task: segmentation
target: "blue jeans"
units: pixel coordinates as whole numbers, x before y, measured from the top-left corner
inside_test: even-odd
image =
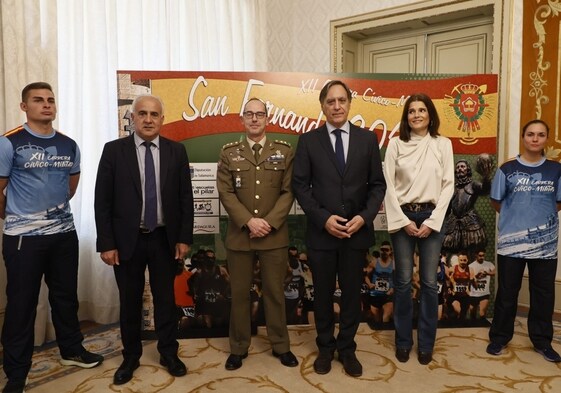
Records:
[[[390,234],[393,245],[395,260],[395,268],[394,321],[396,334],[395,339],[396,347],[400,349],[411,349],[413,345],[412,330],[413,309],[412,292],[412,280],[414,263],[413,257],[417,245],[419,253],[419,274],[421,285],[418,325],[418,352],[432,352],[434,345],[438,320],[438,290],[436,273],[439,261],[443,237],[442,232],[433,232],[426,238],[410,237],[403,228],[397,232]],[[418,227],[430,216],[432,210],[416,212],[404,212]]]

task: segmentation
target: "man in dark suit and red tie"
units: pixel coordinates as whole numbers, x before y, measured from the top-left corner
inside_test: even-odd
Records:
[[[329,373],[335,350],[347,374],[354,377],[362,376],[362,366],[355,355],[356,345],[354,338],[361,319],[360,289],[363,278],[363,266],[367,250],[375,243],[373,222],[385,195],[386,185],[383,175],[377,138],[375,133],[355,126],[348,121],[352,93],[343,81],[334,80],[327,83],[320,92],[319,100],[327,121],[323,126],[300,136],[295,155],[292,185],[295,196],[307,216],[307,228],[306,239],[309,265],[312,271],[315,292],[314,309],[319,354],[314,363],[314,371],[319,374]],[[338,338],[334,336],[333,296],[337,279],[342,293]]]
[[[144,288],[146,265],[149,270],[150,286],[153,297],[155,328],[158,338],[158,348],[161,363],[173,377],[186,375],[187,369],[178,356],[177,323],[174,295],[174,282],[177,264],[188,254],[193,238],[193,199],[187,154],[184,146],[159,135],[164,119],[162,102],[157,96],[143,95],[136,98],[132,105],[132,114],[135,130],[133,135],[110,142],[105,145],[99,165],[95,190],[95,215],[97,231],[97,249],[101,254],[101,259],[108,265],[113,266],[120,296],[120,322],[124,359],[114,376],[114,384],[119,385],[130,381],[142,355],[141,333],[142,321],[142,300]]]

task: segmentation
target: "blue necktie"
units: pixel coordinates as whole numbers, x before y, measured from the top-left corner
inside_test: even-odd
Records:
[[[342,130],[338,129],[334,129],[333,133],[336,137],[335,147],[335,151],[337,166],[340,173],[342,174],[344,173],[345,165],[345,161],[343,143],[341,134]]]
[[[144,224],[148,230],[153,231],[157,225],[157,197],[156,182],[154,161],[151,149],[153,142],[143,142],[145,149],[145,199]]]

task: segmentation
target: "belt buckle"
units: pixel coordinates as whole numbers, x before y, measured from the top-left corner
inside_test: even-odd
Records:
[[[422,210],[423,204],[417,203],[408,203],[404,205],[403,206],[404,210],[411,212],[419,212]]]
[[[140,228],[139,231],[141,234],[148,234],[152,232],[152,231],[146,228]]]

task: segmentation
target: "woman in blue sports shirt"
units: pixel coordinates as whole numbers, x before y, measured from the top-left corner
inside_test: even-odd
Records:
[[[552,318],[554,307],[554,289],[557,266],[557,250],[559,225],[558,212],[561,208],[561,191],[560,187],[561,169],[560,163],[546,159],[544,151],[549,131],[548,125],[541,120],[531,120],[522,129],[523,152],[515,158],[504,163],[495,174],[490,193],[491,203],[499,214],[497,251],[498,273],[498,288],[495,304],[493,321],[489,333],[490,342],[487,348],[488,354],[499,355],[512,338],[518,302],[518,295],[526,265],[529,273],[530,307],[528,318],[528,328],[529,336],[535,350],[547,360],[553,362],[561,362],[561,357],[551,346],[553,334]]]

